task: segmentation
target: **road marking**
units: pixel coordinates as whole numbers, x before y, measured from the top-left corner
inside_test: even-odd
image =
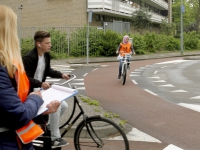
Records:
[[[200,112],[200,105],[196,104],[180,103],[177,105],[183,106],[183,107],[191,109],[195,111]]]
[[[172,92],[189,92],[181,89],[179,90],[169,91]]]
[[[140,72],[144,70],[136,69],[134,71],[138,72],[136,71]]]
[[[89,73],[86,73],[82,76],[85,76]]]
[[[100,68],[96,68],[91,71],[94,71],[98,69]]]
[[[160,143],[162,142],[157,139],[137,129],[136,128],[132,128],[132,129],[133,130],[126,134],[126,135],[129,141],[136,141],[151,142],[155,142]],[[120,136],[116,136],[118,137],[111,138],[108,140],[122,140],[122,137]]]
[[[75,79],[72,81],[84,81],[83,77],[82,79]]]
[[[200,99],[200,96],[195,96],[197,97],[192,97],[189,99]]]
[[[191,60],[171,60],[173,61],[169,61],[157,63],[154,64],[164,64],[175,63],[179,63],[189,61],[193,61]]]
[[[169,145],[165,148],[162,150],[185,150],[183,149],[178,147],[172,144]]]
[[[75,89],[80,90],[85,90],[85,87],[78,87]]]
[[[158,80],[156,81],[151,81],[154,82],[167,82],[163,80]]]
[[[56,81],[60,81],[62,79],[54,79],[50,78],[45,81],[51,81],[49,82]]]
[[[153,91],[147,90],[149,89],[144,89],[145,91],[153,95],[157,96],[157,94],[152,92]]]
[[[154,74],[157,74],[158,71],[155,71]]]
[[[154,77],[149,77],[147,78],[159,79],[161,78],[157,76]]]
[[[168,84],[164,85],[160,85],[158,86],[167,87],[175,87],[171,84]]]
[[[142,72],[140,72],[130,72],[133,73],[137,73],[135,74],[140,73]]]
[[[84,85],[84,82],[79,82],[81,83],[69,83],[72,85]]]
[[[99,66],[106,67],[111,65],[101,65]]]
[[[129,76],[142,76],[140,75],[130,74]]]
[[[168,66],[162,66],[164,67],[160,67],[162,68],[166,68]]]
[[[135,84],[139,84],[134,80],[131,81]]]
[[[61,67],[69,67],[71,66],[63,65],[54,65],[52,66]]]

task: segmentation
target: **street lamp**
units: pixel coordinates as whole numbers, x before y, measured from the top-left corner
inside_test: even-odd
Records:
[[[20,43],[19,42],[20,45],[20,49],[21,47],[21,32],[20,27],[21,29],[20,20],[20,13],[23,8],[23,5],[20,5],[18,8],[18,35]]]

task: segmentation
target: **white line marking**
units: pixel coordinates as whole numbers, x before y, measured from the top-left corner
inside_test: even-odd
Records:
[[[140,72],[130,72],[133,73],[142,73]]]
[[[94,71],[98,69],[100,68],[96,68],[91,71]]]
[[[82,76],[85,76],[89,73],[86,73]]]
[[[62,79],[48,79],[45,81],[52,81],[50,82],[55,81],[60,81]]]
[[[189,99],[200,99],[200,96],[195,96],[197,97],[192,97]]]
[[[164,64],[175,63],[179,63],[187,61],[192,61],[190,60],[172,60],[174,61],[169,61],[158,63],[155,64]]]
[[[131,81],[135,84],[139,84],[134,80]]]
[[[183,149],[178,147],[172,144],[169,145],[165,148],[162,150],[185,150]]]
[[[106,67],[111,65],[101,65],[99,66]]]
[[[69,83],[72,85],[84,85],[84,82],[80,82],[82,83]]]
[[[147,77],[150,78],[159,79],[161,77],[156,76],[154,77]]]
[[[85,87],[77,87],[79,88],[75,88],[78,90],[85,90]]]
[[[153,137],[135,128],[133,128],[131,129],[133,130],[126,134],[126,135],[129,141],[139,141],[152,142],[161,143],[161,141],[160,141],[157,139],[156,139]],[[118,137],[110,138],[108,139],[110,140],[122,140],[122,136],[116,136]]]
[[[160,67],[162,68],[166,68],[168,66],[162,66],[164,67]]]
[[[152,92],[153,91],[147,90],[149,89],[144,89],[145,91],[153,95],[157,96],[157,94]]]
[[[169,91],[172,92],[189,92],[181,89],[179,90]]]
[[[136,69],[133,71],[140,72],[144,70]]]
[[[200,112],[200,105],[196,104],[192,104],[182,103],[177,104],[179,105],[186,108],[191,109],[195,111]]]
[[[75,70],[73,69],[59,69],[59,71],[63,71],[70,70]]]
[[[75,79],[72,81],[84,81],[84,79]]]
[[[61,67],[69,67],[71,66],[61,65],[54,65],[52,66]]]
[[[158,71],[155,71],[154,74],[157,74]]]
[[[175,87],[171,84],[168,84],[164,85],[160,85],[158,86],[167,87]]]
[[[140,76],[142,75],[137,75],[131,74],[128,76]]]
[[[156,81],[151,81],[154,82],[167,82],[163,80],[158,80]]]

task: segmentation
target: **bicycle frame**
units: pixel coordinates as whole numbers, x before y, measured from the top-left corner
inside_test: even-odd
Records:
[[[129,58],[130,60],[131,56],[129,53],[124,53],[125,55],[122,59],[122,64],[123,62],[122,67],[121,74],[125,73],[124,72],[124,65],[128,65],[127,64],[132,62],[128,61]]]

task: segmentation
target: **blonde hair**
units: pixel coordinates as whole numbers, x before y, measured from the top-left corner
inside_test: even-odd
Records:
[[[0,5],[0,65],[2,65],[6,67],[9,75],[12,79],[14,74],[13,61],[18,62],[19,66],[23,72],[24,70],[20,49],[18,36],[17,31],[17,16],[12,9],[6,6],[2,5]]]

